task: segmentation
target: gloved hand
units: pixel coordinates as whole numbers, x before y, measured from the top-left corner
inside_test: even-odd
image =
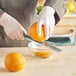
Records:
[[[27,32],[26,31],[17,20],[12,17],[6,13],[3,13],[0,19],[0,25],[2,25],[3,26],[5,31],[9,38],[10,36],[11,39],[24,40],[24,35],[22,34],[25,34],[26,36]]]
[[[46,40],[50,37],[52,32],[53,32],[55,23],[54,14],[55,12],[53,8],[48,6],[45,6],[41,11],[39,15],[37,22],[38,21],[37,25],[38,23],[37,28],[37,32],[40,37],[41,31],[41,26],[44,25],[45,33],[45,40]]]

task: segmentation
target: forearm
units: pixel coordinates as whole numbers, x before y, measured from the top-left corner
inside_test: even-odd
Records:
[[[0,18],[5,11],[2,9],[2,4],[1,0],[0,1]]]
[[[1,21],[2,16],[4,13],[4,12],[1,8],[0,11],[0,25],[3,26],[2,22]]]
[[[54,16],[55,18],[56,23],[62,18],[65,13],[66,10],[65,5],[65,1],[68,1],[66,0],[46,0],[46,1],[44,5],[45,6],[49,6],[53,8],[54,8],[55,12]]]
[[[0,11],[0,17],[4,12],[1,8]]]

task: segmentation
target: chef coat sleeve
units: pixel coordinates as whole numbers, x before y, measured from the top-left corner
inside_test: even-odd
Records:
[[[0,17],[4,12],[0,7]]]
[[[0,1],[0,17],[4,12],[5,11],[1,8],[2,4],[1,0]]]
[[[56,25],[61,18],[62,18],[66,11],[66,6],[65,5],[67,1],[68,0],[46,0],[45,4],[43,5],[45,6],[49,6],[55,9],[55,15],[54,13],[55,20],[56,24],[55,22]]]

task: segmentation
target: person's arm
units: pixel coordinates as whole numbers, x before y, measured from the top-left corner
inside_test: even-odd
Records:
[[[1,8],[0,11],[0,18],[1,16],[4,12]]]
[[[66,11],[66,9],[65,5],[67,0],[46,0],[45,4],[43,5],[45,6],[49,6],[53,8],[54,8],[55,12],[54,16],[55,18],[55,23],[56,25],[61,18],[62,18]]]
[[[21,25],[18,21],[11,16],[6,13],[5,11],[0,8],[0,24],[3,28],[4,26],[4,29],[6,33],[8,36],[9,37],[12,39],[23,40],[24,40],[24,35],[22,34],[25,34],[26,36],[27,32],[26,31]]]
[[[0,18],[1,16],[5,11],[2,9],[2,1],[0,0]]]
[[[37,29],[38,35],[41,35],[41,26],[44,25],[45,33],[45,40],[46,40],[50,37],[51,37],[52,32],[54,31],[54,27],[62,17],[64,14],[66,10],[65,5],[65,0],[46,0],[46,1],[43,8],[39,14],[38,19],[37,25],[38,23]]]

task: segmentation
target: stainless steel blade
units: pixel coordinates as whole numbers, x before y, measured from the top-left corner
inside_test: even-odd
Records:
[[[25,37],[26,40],[33,41],[39,44],[49,48],[49,49],[53,49],[54,51],[59,52],[63,50],[59,48],[58,48],[55,46],[50,43],[52,42],[46,41],[42,42],[38,42],[33,40],[27,35]]]
[[[42,44],[49,48],[50,48],[58,52],[62,51],[62,49],[58,48],[55,46],[51,44],[52,43],[48,41],[44,41],[43,43],[42,41]]]

